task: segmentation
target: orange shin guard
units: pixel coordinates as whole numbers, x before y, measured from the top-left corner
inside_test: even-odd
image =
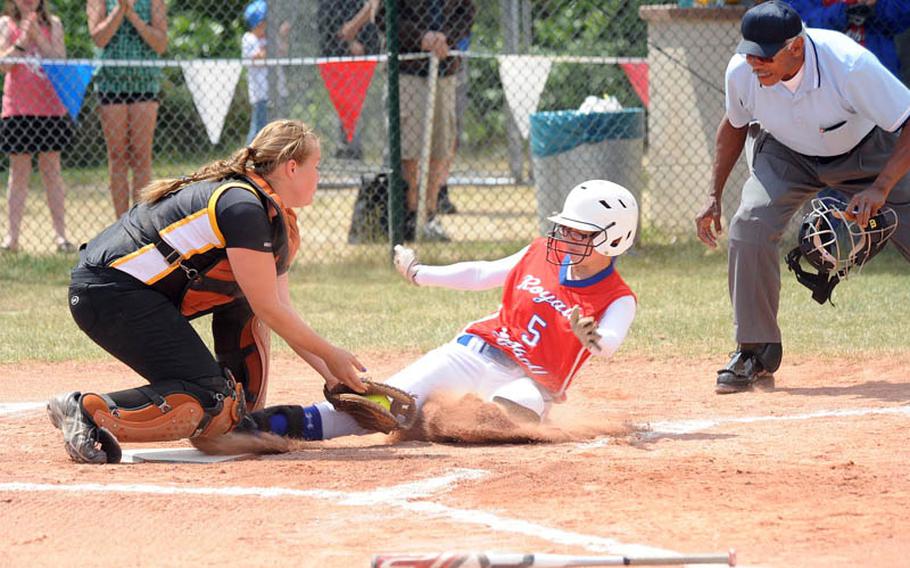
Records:
[[[246,394],[251,412],[264,408],[267,393],[270,350],[270,329],[254,315],[247,323],[240,334],[241,348],[245,354],[244,361],[247,378],[246,389]]]
[[[160,406],[150,405],[137,409],[124,409],[110,406],[100,395],[87,393],[82,396],[82,404],[85,411],[96,425],[107,429],[121,442],[149,442],[177,440],[190,437],[195,433],[204,416],[203,408],[196,398],[188,394],[178,393],[163,397],[166,403]]]
[[[231,393],[224,397],[216,408],[206,411],[194,396],[184,393],[175,393],[162,396],[163,404],[153,404],[135,409],[118,408],[109,398],[93,393],[85,393],[82,398],[83,409],[97,426],[108,430],[121,442],[154,442],[178,440],[188,438],[218,436],[231,431],[239,422],[245,412],[242,386],[230,381]]]

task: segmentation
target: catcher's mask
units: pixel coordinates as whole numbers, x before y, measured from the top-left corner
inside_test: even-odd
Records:
[[[619,256],[633,244],[638,222],[638,206],[635,197],[625,188],[615,183],[604,180],[588,180],[574,187],[566,198],[562,211],[547,218],[555,224],[547,236],[547,261],[554,264],[578,264],[595,252],[607,256]]]
[[[837,198],[825,197],[811,200],[811,210],[804,218],[799,229],[798,246],[789,252],[786,259],[789,269],[795,273],[798,281],[813,292],[813,299],[822,304],[829,300],[834,287],[852,272],[858,273],[866,262],[882,250],[897,227],[898,221],[897,214],[889,207],[883,207],[871,218],[865,228],[860,227],[846,211],[847,203]],[[803,270],[799,263],[802,256],[819,272],[814,274]]]

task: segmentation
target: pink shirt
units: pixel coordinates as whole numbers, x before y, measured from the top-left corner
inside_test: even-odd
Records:
[[[2,117],[23,116],[61,116],[66,115],[66,110],[40,65],[24,64],[19,63],[14,65],[6,75],[3,88],[2,109]],[[21,28],[10,18],[6,18],[10,34],[8,41],[11,46],[21,36]],[[49,27],[39,26],[40,33],[44,34],[46,38],[50,39],[51,31]],[[26,56],[38,56],[34,49],[30,49]],[[13,54],[20,55],[21,51]]]

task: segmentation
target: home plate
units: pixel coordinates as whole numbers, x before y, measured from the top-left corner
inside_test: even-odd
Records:
[[[224,455],[212,455],[206,454],[194,448],[145,448],[141,449],[123,449],[121,463],[217,463],[254,458],[258,456],[252,454]]]

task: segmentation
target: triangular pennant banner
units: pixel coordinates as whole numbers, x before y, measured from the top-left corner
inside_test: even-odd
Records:
[[[622,63],[620,66],[626,75],[636,93],[646,108],[649,104],[649,77],[648,73],[649,69],[647,61],[639,63]]]
[[[530,115],[536,111],[551,68],[551,61],[548,57],[532,56],[504,55],[498,57],[500,77],[510,109],[523,138],[527,139],[530,131]]]
[[[191,93],[196,108],[205,126],[211,144],[218,144],[223,128],[226,116],[231,104],[242,67],[239,62],[223,61],[196,61],[181,64],[185,82]]]
[[[73,121],[76,122],[82,106],[86,89],[93,75],[95,66],[88,64],[73,65],[50,63],[46,63],[41,65],[53,87],[58,97],[67,110]]]
[[[343,61],[339,62],[326,62],[318,64],[324,83],[344,129],[349,143],[352,141],[366,95],[369,88],[377,61]]]

